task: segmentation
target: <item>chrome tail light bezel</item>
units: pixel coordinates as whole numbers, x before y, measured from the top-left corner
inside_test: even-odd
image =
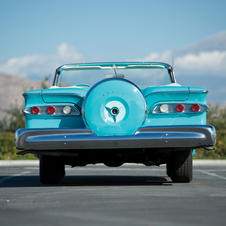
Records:
[[[150,113],[155,114],[174,114],[191,113],[195,113],[204,112],[208,111],[209,107],[209,106],[204,104],[190,103],[161,103],[156,105],[151,109]],[[199,109],[198,111],[194,111],[192,108],[192,106],[197,105],[195,104],[199,105]],[[178,111],[177,108],[179,105],[183,106],[183,110],[182,111]],[[162,107],[163,105],[165,109],[167,108],[166,105],[168,105],[168,111],[163,111],[160,109],[164,108]]]
[[[29,115],[34,115],[57,116],[61,116],[65,115],[70,116],[77,116],[81,114],[81,112],[80,108],[74,105],[66,104],[68,105],[40,105],[28,107],[26,107],[23,109],[23,113]],[[33,114],[32,111],[32,110],[34,107],[39,109],[39,112],[37,114]],[[69,113],[66,113],[62,110],[66,107],[70,107],[70,111],[67,112]],[[49,107],[50,108],[54,108],[55,110],[55,112],[53,113],[48,112]]]

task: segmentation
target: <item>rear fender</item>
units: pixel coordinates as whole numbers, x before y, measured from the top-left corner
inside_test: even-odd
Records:
[[[35,90],[25,92],[23,95],[25,99],[25,105],[23,110],[25,117],[26,124],[26,128],[84,128],[85,126],[82,117],[81,111],[81,107],[83,100],[82,94],[75,95],[76,90],[72,89],[62,89],[57,89]],[[71,105],[69,106],[75,106],[79,110],[79,114],[75,115],[66,115],[62,114],[58,115],[39,114],[35,115],[27,112],[26,109],[30,109],[35,106],[42,108],[47,108],[48,106],[52,106],[56,107],[60,105],[63,106]],[[83,89],[83,93],[86,93],[85,89]]]
[[[157,103],[167,101],[185,101],[188,99],[189,95],[189,88],[187,87],[177,87],[165,86],[161,86],[159,87],[149,87],[143,90],[143,94],[146,99],[146,102],[148,106],[149,110]]]
[[[208,110],[206,102],[206,94],[209,92],[206,90],[201,88],[189,87],[150,87],[142,91],[145,93],[146,100],[148,107],[148,114],[145,122],[145,126],[150,126],[173,125],[206,125],[206,111],[194,112],[190,113],[184,112],[179,113],[179,112],[172,113],[156,114],[151,113],[155,107],[160,104],[184,104],[182,105],[191,104],[195,104],[206,105]]]

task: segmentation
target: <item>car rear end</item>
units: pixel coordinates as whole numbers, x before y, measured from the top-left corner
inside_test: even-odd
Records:
[[[16,131],[16,148],[23,150],[18,154],[34,153],[39,155],[43,165],[40,174],[42,183],[58,182],[65,173],[63,165],[80,166],[90,164],[103,163],[108,166],[119,166],[125,163],[141,163],[147,166],[165,164],[167,165],[167,173],[174,182],[190,182],[192,178],[192,153],[194,149],[199,148],[213,149],[216,135],[214,127],[206,124],[206,116],[208,109],[206,101],[207,90],[200,88],[181,86],[177,84],[171,66],[166,64],[158,63],[113,63],[70,65],[66,65],[57,69],[53,85],[50,89],[30,91],[23,94],[25,99],[25,106],[23,110],[26,120],[26,128]],[[64,87],[60,83],[67,84],[66,80],[61,80],[61,75],[65,71],[72,71],[76,70],[81,73],[85,68],[91,75],[92,69],[97,73],[99,69],[103,70],[111,68],[114,72],[90,86],[82,83]],[[168,75],[169,83],[164,85],[148,84],[138,85],[134,83],[146,76],[147,70],[164,68]],[[131,80],[128,75],[131,69],[144,69],[144,77],[140,72],[133,75]],[[52,181],[49,172],[51,168],[58,169],[57,175]],[[125,72],[125,76],[121,72]]]

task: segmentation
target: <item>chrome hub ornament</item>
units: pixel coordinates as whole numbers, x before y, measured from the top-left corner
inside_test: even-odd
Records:
[[[104,109],[104,114],[107,120],[111,121],[112,122],[117,122],[121,121],[124,117],[126,113],[125,107],[121,102],[117,101],[111,101],[107,103]]]
[[[111,110],[111,114],[116,116],[117,114],[118,116],[119,111],[120,110],[116,107],[113,107]]]

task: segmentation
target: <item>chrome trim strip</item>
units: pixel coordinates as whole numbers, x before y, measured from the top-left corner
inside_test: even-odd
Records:
[[[56,70],[54,78],[52,85],[53,86],[57,86],[57,84],[60,72],[59,70],[61,69],[60,68],[56,69]]]
[[[114,69],[112,68],[118,69],[135,68],[165,68],[165,66],[161,65],[153,65],[149,64],[151,65],[135,65],[119,66],[114,66],[116,65],[110,66],[77,66],[79,65],[64,66],[60,69],[63,70],[71,70],[75,69],[75,70],[79,69],[77,70],[84,69],[103,69],[101,70],[110,69]]]
[[[176,80],[174,72],[172,67],[170,66],[169,65],[168,70],[171,80],[172,83],[176,83]]]
[[[140,64],[138,63],[143,64],[160,64],[164,65],[168,68],[172,68],[171,65],[167,64],[168,63],[158,62],[142,61],[123,61],[119,62],[92,62],[82,63],[78,63],[66,64],[62,65],[55,70],[57,71],[61,71],[63,67],[68,66],[76,66],[80,65],[82,67],[82,65],[85,65],[87,66],[89,64],[95,64],[97,65],[93,67],[99,67],[97,66],[101,67],[102,66],[96,64],[107,64],[112,65],[125,63],[126,64],[135,63]],[[116,67],[120,66],[122,65],[119,65]],[[83,66],[84,67],[86,66]]]
[[[65,66],[60,69],[63,70],[71,70],[76,69],[74,70],[79,70],[83,69],[81,70],[86,69],[104,69],[102,70],[108,69],[112,69],[112,67],[110,66],[103,67],[101,66],[81,66],[75,65],[77,66],[72,65],[70,66]]]
[[[210,91],[206,90],[197,90],[191,91],[190,89],[190,93],[208,93]]]
[[[28,93],[23,93],[22,96],[35,95],[40,95],[41,97],[41,92],[39,93],[33,92],[35,93],[30,92]]]
[[[90,64],[112,64],[110,65],[125,63],[125,64],[132,63],[137,63],[144,64],[142,63],[157,64],[162,64],[168,66],[166,67],[170,67],[172,66],[167,63],[160,62],[148,61],[117,61],[113,62],[81,62],[66,64],[64,64],[58,67],[56,70],[61,70],[59,69],[66,65],[82,65],[87,64],[85,65]]]

